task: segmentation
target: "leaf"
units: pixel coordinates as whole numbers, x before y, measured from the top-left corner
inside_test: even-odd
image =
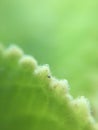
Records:
[[[91,117],[91,113],[88,100],[84,97],[83,96],[76,99],[73,99],[69,92],[69,86],[67,80],[59,80],[52,76],[51,72],[48,65],[38,65],[37,61],[31,56],[25,55],[23,51],[18,47],[12,44],[9,48],[5,49],[1,44],[0,49],[0,129],[3,130],[98,130],[97,125],[92,116]]]

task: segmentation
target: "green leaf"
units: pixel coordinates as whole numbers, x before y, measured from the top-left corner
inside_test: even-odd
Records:
[[[91,113],[88,100],[83,97],[83,96],[76,99],[73,99],[69,92],[69,86],[67,82],[67,80],[59,80],[52,76],[51,72],[48,65],[38,65],[36,60],[31,56],[25,55],[22,50],[14,45],[13,45],[6,49],[1,45],[0,48],[0,130],[97,130],[97,125],[92,116],[91,117]]]

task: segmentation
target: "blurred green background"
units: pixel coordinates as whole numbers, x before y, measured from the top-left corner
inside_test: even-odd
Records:
[[[24,49],[25,53],[33,55],[39,62],[39,64],[45,64],[45,63],[49,64],[52,72],[56,77],[61,78],[67,78],[71,87],[71,92],[74,97],[81,96],[79,95],[84,95],[92,101],[94,114],[97,115],[96,112],[98,108],[97,100],[98,98],[98,19],[97,15],[98,9],[98,1],[96,0],[45,0],[0,0],[0,40],[3,44],[8,45],[14,43],[18,45]]]

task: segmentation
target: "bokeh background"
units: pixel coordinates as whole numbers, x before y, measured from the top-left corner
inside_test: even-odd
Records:
[[[98,103],[97,104],[98,96],[98,14],[97,16],[98,10],[98,0],[0,0],[0,40],[3,44],[7,45],[15,43],[24,49],[25,53],[33,55],[39,62],[39,64],[49,64],[52,72],[57,78],[67,78],[71,87],[70,91],[73,96],[76,97],[81,95],[85,95],[91,101],[93,113],[97,119],[98,113],[97,115]]]

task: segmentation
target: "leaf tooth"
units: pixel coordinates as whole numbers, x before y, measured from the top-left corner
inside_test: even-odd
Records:
[[[50,69],[48,64],[44,64],[46,65],[38,66],[37,69],[35,71],[35,75],[41,78],[41,79],[45,79],[50,81],[51,77],[51,74]]]
[[[19,61],[19,65],[25,70],[31,71],[31,72],[35,70],[36,67],[37,69],[37,61],[35,60],[36,59],[29,55],[24,55]]]
[[[14,45],[11,45],[5,50],[4,57],[8,59],[13,59],[11,60],[16,59],[18,59],[22,57],[24,53],[22,50],[22,48],[21,50],[18,46]]]
[[[78,115],[80,115],[80,117],[86,121],[89,121],[91,123],[95,123],[95,121],[91,114],[90,104],[88,100],[89,99],[87,99],[83,96],[80,97],[76,99],[74,99],[72,103],[73,107]]]
[[[64,96],[68,93],[69,89],[68,81],[64,79],[63,80],[59,80],[54,77],[53,76],[50,83],[50,87],[54,90],[55,90],[56,93],[61,95]]]

